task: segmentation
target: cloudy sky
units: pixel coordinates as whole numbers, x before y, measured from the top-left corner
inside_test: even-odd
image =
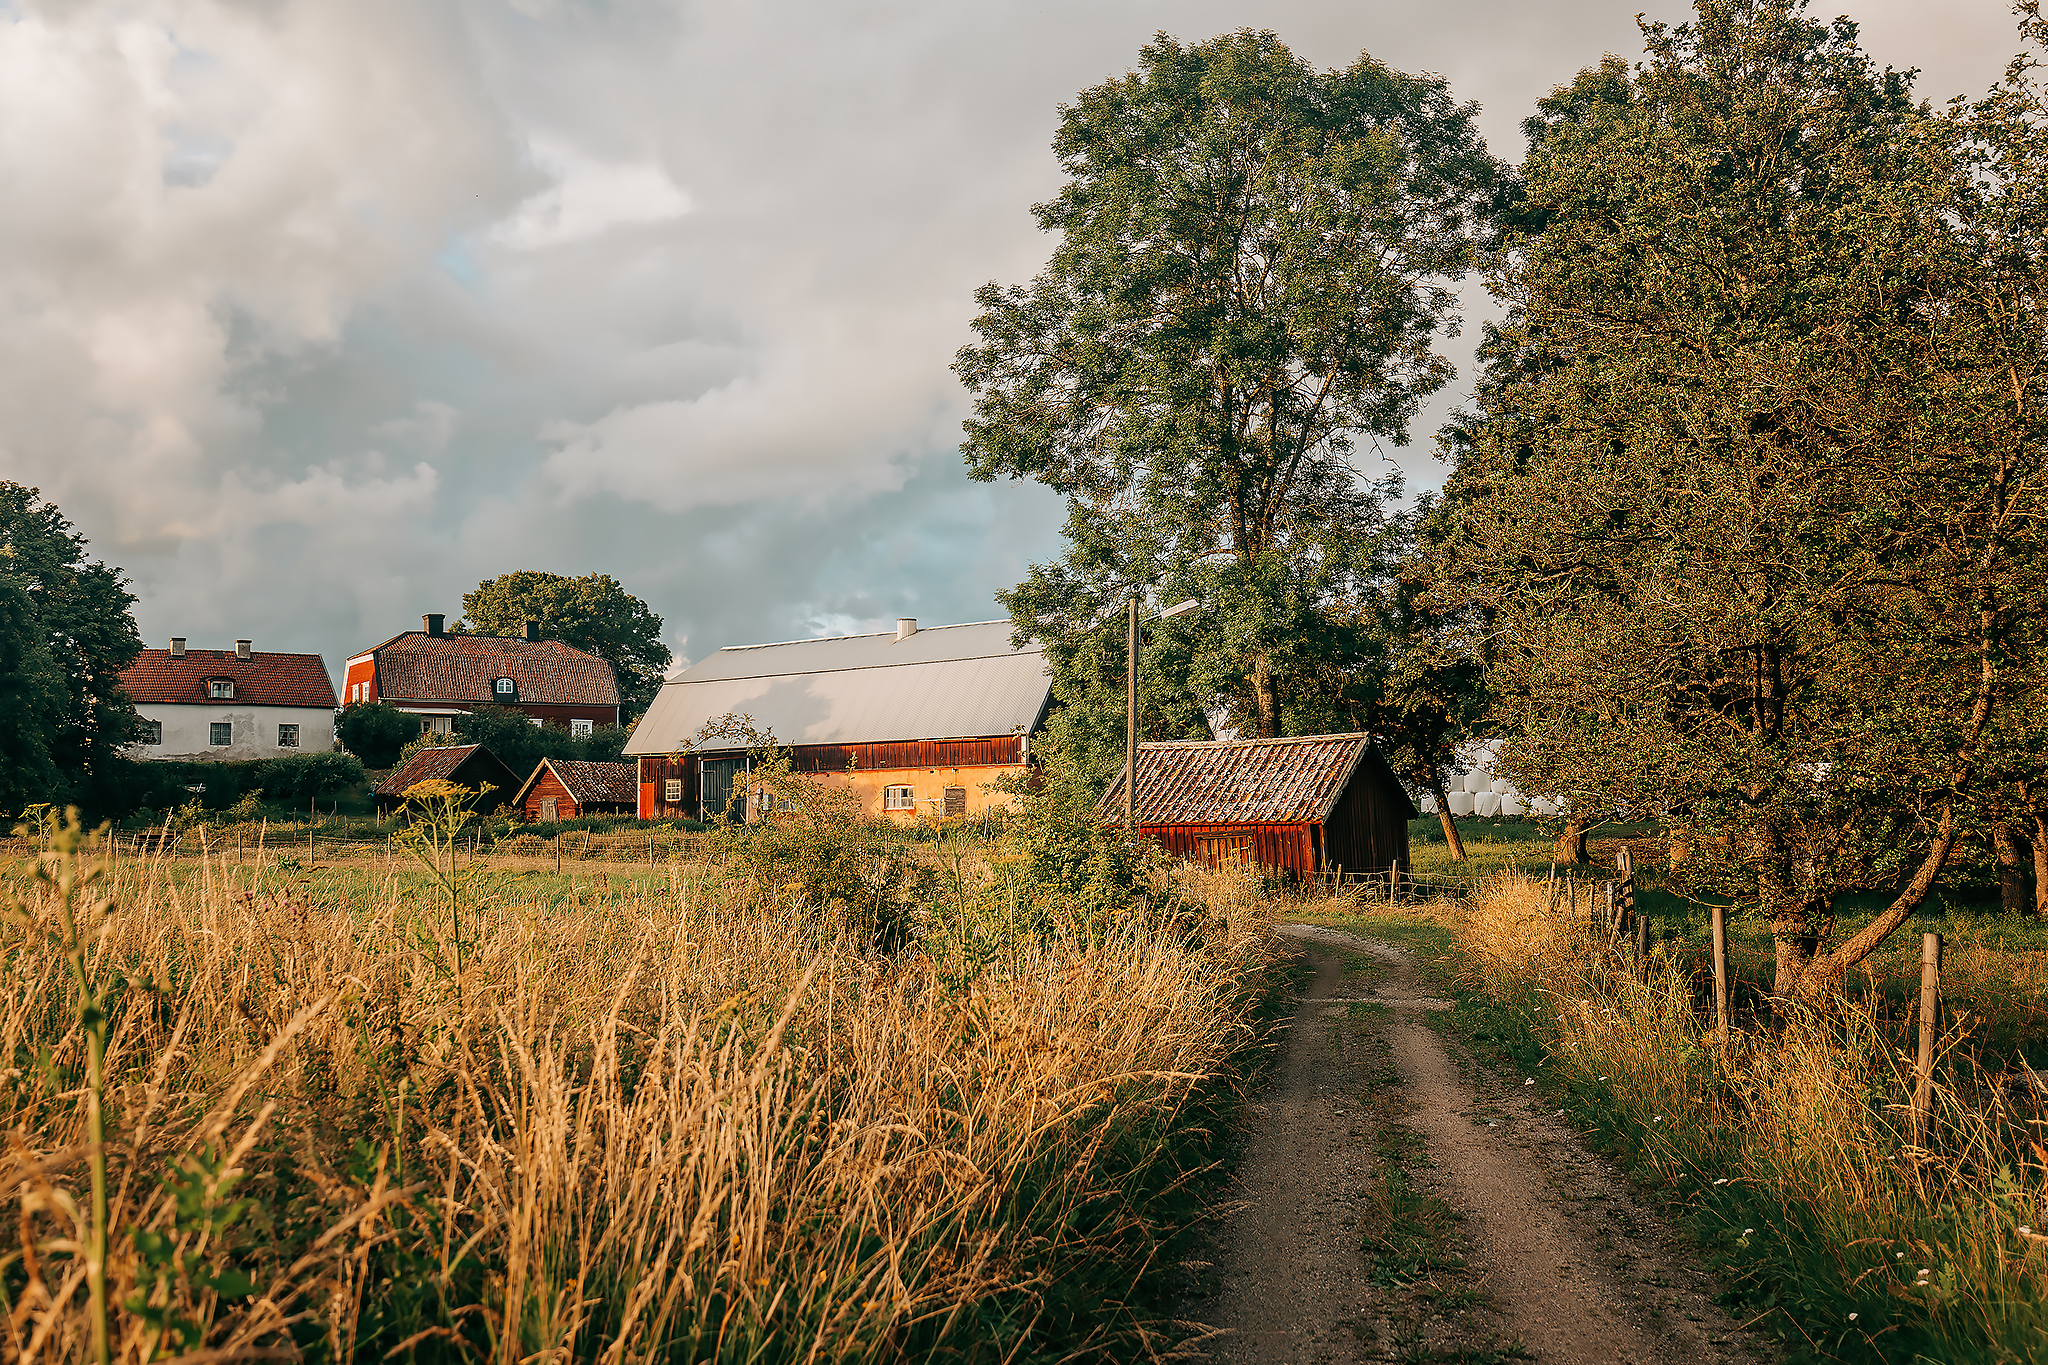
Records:
[[[1058,549],[1059,506],[1036,487],[967,482],[956,449],[965,400],[947,365],[967,336],[976,285],[1029,279],[1050,250],[1027,211],[1058,185],[1048,146],[1061,100],[1127,69],[1155,30],[1194,40],[1243,26],[1269,27],[1317,66],[1344,65],[1364,49],[1400,68],[1440,72],[1474,101],[1496,154],[1518,158],[1517,124],[1540,94],[1607,52],[1638,53],[1634,1],[1319,0],[160,0],[150,3],[0,1],[0,476],[40,486],[134,582],[143,635],[344,655],[459,603],[479,578],[521,568],[614,574],[664,616],[676,652],[870,627],[903,613],[934,623],[994,617],[991,594]],[[2000,0],[1820,0],[1817,13],[1849,12],[1879,61],[1922,68],[1921,93],[1938,98],[1991,84],[2016,45]],[[1419,487],[1441,480],[1428,442],[1450,394],[1393,456]]]

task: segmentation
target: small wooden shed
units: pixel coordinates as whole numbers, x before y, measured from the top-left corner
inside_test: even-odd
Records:
[[[637,765],[543,758],[514,798],[527,823],[550,822],[600,814],[634,814],[639,796]]]
[[[1183,858],[1211,866],[1254,866],[1295,876],[1384,874],[1389,868],[1410,868],[1408,824],[1419,812],[1364,733],[1265,739],[1141,744],[1137,762],[1137,819],[1141,835]],[[1124,808],[1123,774],[1103,797],[1100,809],[1105,819],[1120,819]]]
[[[456,746],[429,746],[418,750],[373,790],[381,811],[403,804],[405,792],[417,783],[439,779],[453,782],[473,789],[490,788],[469,804],[478,811],[493,810],[505,803],[519,783],[515,773],[480,744]]]

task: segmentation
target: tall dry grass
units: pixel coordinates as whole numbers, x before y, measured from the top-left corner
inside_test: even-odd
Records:
[[[1608,1133],[1642,1175],[1672,1191],[1737,1289],[1800,1351],[1826,1358],[1963,1361],[2039,1359],[2048,1332],[2048,1160],[2039,1101],[1971,1065],[1968,1018],[1952,1020],[1943,1037],[1932,1137],[1915,1146],[1909,1106],[1913,1083],[1908,1024],[1869,1000],[1757,1023],[1723,1043],[1712,1031],[1701,954],[1664,948],[1642,974],[1628,955],[1559,906],[1548,883],[1510,875],[1487,886],[1460,919],[1456,937],[1475,981],[1543,1051],[1557,1096]]]
[[[878,957],[756,883],[681,869],[661,895],[596,897],[564,912],[506,897],[467,907],[461,953],[413,878],[388,877],[368,914],[313,908],[296,881],[221,863],[175,879],[159,865],[126,863],[84,913],[91,973],[116,985],[109,1018],[112,1358],[218,1360],[268,1353],[328,1359],[828,1361],[921,1355],[1028,1358],[1035,1322],[1062,1314],[1060,1350],[1144,1354],[1159,1326],[1117,1306],[1164,1236],[1149,1201],[1192,1177],[1203,1121],[1251,1033],[1265,957],[1255,915],[1123,919],[1018,936],[971,971],[916,950]],[[7,937],[0,1000],[0,1115],[14,1225],[0,1235],[0,1357],[22,1361],[90,1360],[77,996],[45,932],[62,910],[52,889],[15,871],[21,916]]]

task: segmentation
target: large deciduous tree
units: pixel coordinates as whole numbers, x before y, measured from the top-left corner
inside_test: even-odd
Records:
[[[603,657],[612,667],[629,711],[643,710],[659,687],[672,655],[660,638],[664,620],[608,574],[596,573],[573,577],[535,571],[517,571],[486,580],[463,598],[464,617],[455,628],[456,632],[513,637],[520,635],[527,619],[538,621],[542,634]]]
[[[57,801],[76,800],[96,809],[95,780],[117,763],[117,749],[135,740],[140,728],[133,704],[121,687],[119,673],[133,663],[143,647],[130,610],[134,601],[121,570],[88,557],[86,540],[38,490],[11,482],[0,482],[0,571],[22,592],[33,623],[24,626],[41,645],[37,657],[53,669],[62,686],[62,699],[46,749],[57,779],[32,799]]]
[[[1849,23],[1818,24],[1793,0],[1699,0],[1696,23],[1645,26],[1647,59],[1636,68],[1612,57],[1540,104],[1512,218],[1489,281],[1511,312],[1487,348],[1489,371],[1450,491],[1461,520],[1446,592],[1495,614],[1494,684],[1512,737],[1506,764],[1525,788],[1591,807],[1659,810],[1698,836],[1680,877],[1762,909],[1773,924],[1780,996],[1823,993],[1923,902],[1962,830],[1983,817],[2002,787],[1990,759],[2041,699],[2044,477],[2035,266],[2000,265],[1985,233],[2011,209],[2014,186],[1969,173],[1974,112],[1940,116],[1912,100],[1908,74],[1873,67]],[[1872,924],[1839,942],[1833,931],[1840,896],[1880,888],[1891,900]]]
[[[1113,610],[1132,594],[1202,598],[1210,610],[1161,628],[1161,669],[1146,676],[1149,720],[1169,734],[1201,733],[1203,708],[1223,707],[1238,730],[1268,736],[1288,731],[1291,708],[1317,713],[1321,694],[1308,691],[1357,642],[1355,603],[1381,565],[1382,506],[1392,481],[1362,477],[1352,462],[1359,440],[1401,443],[1416,405],[1452,373],[1430,341],[1453,321],[1451,285],[1471,264],[1477,219],[1499,177],[1473,126],[1473,107],[1455,105],[1441,79],[1402,74],[1364,55],[1346,69],[1317,73],[1269,33],[1243,31],[1189,46],[1162,34],[1142,49],[1139,70],[1083,92],[1063,113],[1054,143],[1067,183],[1035,212],[1041,227],[1059,238],[1048,266],[1028,287],[988,285],[978,292],[977,341],[960,351],[954,368],[975,399],[962,450],[972,477],[1036,479],[1068,499],[1067,552],[1000,597],[1024,635],[1047,645],[1060,698],[1074,717],[1098,716],[1104,750],[1124,672]]]

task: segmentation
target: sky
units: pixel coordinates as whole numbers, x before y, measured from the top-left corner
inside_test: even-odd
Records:
[[[1128,70],[1155,31],[1194,41],[1242,27],[1269,28],[1317,67],[1348,65],[1363,50],[1398,68],[1443,74],[1504,160],[1520,159],[1519,123],[1540,96],[1608,52],[1638,55],[1637,3],[1458,0],[674,0],[0,1],[0,477],[38,486],[130,580],[144,638],[322,653],[329,664],[443,611],[483,578],[518,569],[611,574],[660,614],[679,660],[730,644],[999,617],[992,595],[1059,551],[1060,504],[1036,485],[968,481],[957,450],[968,401],[948,366],[970,334],[977,286],[1027,282],[1051,252],[1029,211],[1060,184],[1049,146],[1063,100]],[[1820,0],[1814,12],[1856,18],[1877,61],[1921,69],[1920,93],[1937,100],[1990,86],[2018,46],[2009,12],[1998,0]],[[1473,282],[1465,334],[1442,343],[1461,375],[1414,424],[1409,446],[1365,453],[1368,474],[1396,464],[1416,489],[1442,482],[1429,438],[1464,391],[1485,295]],[[1683,18],[1683,4],[1652,3],[1650,18]]]

